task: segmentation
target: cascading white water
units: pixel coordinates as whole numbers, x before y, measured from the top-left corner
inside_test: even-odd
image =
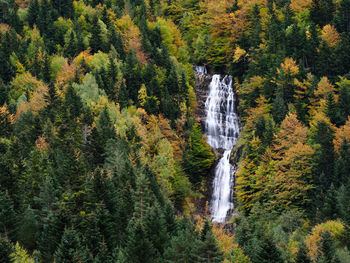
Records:
[[[197,74],[207,74],[207,70],[205,66],[194,66],[194,69]]]
[[[209,94],[205,106],[207,115],[206,120],[205,127],[207,135],[207,141],[209,145],[216,149],[225,149],[224,153],[215,170],[215,176],[213,184],[213,191],[211,203],[211,208],[212,220],[220,223],[226,220],[228,212],[233,209],[232,194],[234,181],[233,178],[236,168],[230,164],[230,156],[232,149],[235,145],[238,137],[239,131],[238,117],[235,111],[235,104],[234,93],[232,89],[232,76],[225,76],[222,80],[219,75],[213,75],[209,88]]]

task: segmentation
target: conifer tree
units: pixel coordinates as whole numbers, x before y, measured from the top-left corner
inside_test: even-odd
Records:
[[[136,222],[134,225],[132,221],[130,221],[126,235],[127,239],[124,247],[122,250],[122,258],[118,262],[122,263],[126,262],[141,263],[152,263],[157,262],[157,256],[156,251],[144,230],[142,225],[140,222]]]
[[[38,227],[38,223],[34,213],[33,209],[28,205],[25,211],[24,211],[23,215],[18,231],[19,235],[19,239],[25,248],[32,250],[36,247],[36,243]]]
[[[334,20],[333,20],[337,28],[338,32],[343,33],[341,32],[349,33],[350,31],[350,1],[348,0],[341,0],[337,9],[336,15],[334,16]]]
[[[170,245],[163,254],[168,263],[184,263],[182,262],[193,263],[202,262],[204,259],[200,256],[202,256],[201,251],[203,244],[198,233],[190,229],[183,229],[179,230],[178,234],[172,237],[170,243]]]
[[[311,260],[309,258],[307,248],[304,242],[302,242],[299,246],[299,248],[295,259],[295,263],[311,263]]]
[[[326,194],[322,209],[322,213],[325,218],[329,220],[337,219],[339,214],[338,210],[337,193],[335,188],[333,184],[332,183]]]
[[[39,8],[40,8],[38,0],[32,0],[34,1],[30,1],[28,9],[28,22],[31,28],[35,24],[37,24],[37,21],[39,17]]]
[[[125,63],[124,74],[124,76],[126,80],[126,87],[128,91],[129,98],[135,102],[137,101],[138,94],[138,90],[140,89],[142,82],[142,78],[141,73],[140,66],[137,59],[135,51],[130,51],[127,55]]]
[[[10,255],[14,252],[13,246],[7,238],[0,235],[0,263],[5,263],[12,262]]]
[[[73,15],[74,9],[73,5],[73,1],[71,0],[56,0],[52,2],[53,6],[57,11],[59,16],[65,17],[67,18],[71,18]]]
[[[350,91],[349,89],[345,87],[341,87],[339,91],[338,103],[337,107],[338,106],[340,118],[340,124],[343,125],[350,114]]]
[[[112,100],[116,100],[116,95],[117,97],[116,90],[116,85],[118,74],[118,68],[117,68],[111,55],[109,57],[109,62],[106,74],[106,78],[108,79],[106,92],[108,95]]]
[[[335,177],[334,184],[337,188],[338,187],[342,184],[347,183],[348,178],[348,174],[350,173],[350,147],[349,143],[345,138],[339,150],[339,155],[335,163]]]
[[[69,40],[66,44],[65,47],[65,53],[68,57],[73,58],[76,54],[77,49],[77,45],[73,29],[70,34]]]
[[[203,262],[220,263],[224,260],[224,258],[223,254],[220,250],[217,243],[215,238],[214,235],[211,230],[211,226],[207,223],[205,223],[204,227],[201,234],[202,234],[202,239],[203,243],[201,249],[201,253],[202,253],[201,257],[203,258]]]
[[[70,228],[66,228],[63,235],[60,243],[57,248],[56,252],[54,254],[54,258],[56,263],[75,263],[82,262],[81,259],[83,258],[82,253],[83,249],[81,246],[81,242],[79,237],[77,233],[74,229]]]
[[[336,254],[336,250],[333,239],[329,232],[327,231],[326,231],[321,234],[321,237],[320,246],[322,253],[318,258],[318,261],[324,263],[338,263],[339,261]]]
[[[162,209],[158,202],[157,203],[156,201],[151,210],[147,213],[142,221],[143,225],[144,225],[145,231],[147,234],[147,238],[151,241],[152,245],[156,250],[159,255],[163,254],[164,250],[168,245],[169,240],[170,238],[168,233],[164,214],[163,213]]]
[[[331,22],[333,18],[333,14],[335,10],[335,6],[332,0],[313,0],[312,3],[310,10],[310,17],[313,22],[318,25],[323,26],[330,23]]]
[[[14,241],[16,236],[16,225],[17,220],[15,211],[14,210],[13,202],[7,192],[3,193],[5,192],[0,191],[0,237],[3,236],[10,239]]]
[[[126,107],[129,106],[129,93],[124,82],[122,82],[121,86],[118,91],[118,102],[120,106],[121,110],[122,109]]]
[[[38,237],[38,248],[41,253],[40,254],[41,259],[45,262],[49,262],[53,261],[53,255],[60,241],[63,230],[62,222],[51,210],[47,211],[47,208],[44,208],[39,212],[41,217],[40,222],[41,226],[40,237]]]
[[[260,241],[260,245],[261,249],[257,254],[256,257],[260,260],[257,262],[266,263],[282,263],[283,261],[281,255],[281,253],[273,242],[273,238],[264,236]]]
[[[108,36],[109,40],[109,44],[113,46],[117,52],[119,56],[120,59],[123,60],[125,59],[125,50],[122,38],[120,33],[115,31],[117,30],[115,28],[111,23],[111,26],[109,28],[109,32]]]
[[[350,192],[349,188],[350,184],[350,180],[348,180],[348,182],[343,185],[341,185],[337,192],[337,207],[339,208],[339,212],[340,218],[346,222],[348,225],[350,222]]]
[[[102,50],[103,43],[101,35],[101,29],[99,23],[99,19],[97,15],[96,14],[93,18],[92,25],[91,33],[90,46],[92,50],[93,53],[97,53],[99,51],[97,50]]]
[[[67,108],[69,112],[69,116],[73,119],[78,118],[82,113],[83,104],[82,103],[80,98],[76,93],[73,87],[71,86],[69,86],[65,95],[65,104],[66,110]]]
[[[335,182],[333,177],[334,175],[334,166],[335,156],[333,144],[332,142],[333,138],[333,132],[329,126],[325,121],[320,121],[316,126],[316,131],[313,137],[314,142],[320,145],[316,152],[316,170],[317,176],[315,182],[319,187],[325,191],[329,188],[332,182]],[[323,180],[318,176],[324,173],[325,178]]]
[[[334,94],[332,92],[328,94],[326,100],[326,115],[330,118],[331,122],[337,125],[340,125],[342,120],[341,121],[341,117],[339,115],[339,110],[336,103],[334,98]]]
[[[134,207],[134,217],[137,218],[142,219],[143,216],[149,211],[152,200],[152,193],[151,193],[149,188],[150,184],[149,180],[145,175],[144,173],[139,173],[136,178],[136,187],[134,193],[133,191]]]
[[[276,123],[281,123],[284,119],[286,115],[287,111],[285,104],[285,102],[281,93],[278,93],[273,103],[273,116]]]

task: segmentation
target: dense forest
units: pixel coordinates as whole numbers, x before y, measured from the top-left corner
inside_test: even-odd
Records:
[[[350,0],[34,0],[0,0],[0,262],[111,263],[203,262],[264,263],[350,263]],[[223,224],[212,223],[205,202],[211,179],[210,173],[219,155],[208,146],[198,115],[193,65],[205,65],[211,73],[230,74],[234,79],[234,89],[238,96],[241,132],[232,159],[238,162],[234,191],[235,210],[230,221]]]

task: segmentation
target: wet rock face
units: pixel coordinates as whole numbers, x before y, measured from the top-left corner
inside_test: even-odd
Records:
[[[206,101],[208,96],[208,91],[209,85],[212,79],[212,76],[208,74],[207,73],[206,71],[202,73],[202,72],[195,71],[195,90],[198,106],[196,114],[200,119],[201,124],[203,128],[204,129],[206,117],[205,104]]]

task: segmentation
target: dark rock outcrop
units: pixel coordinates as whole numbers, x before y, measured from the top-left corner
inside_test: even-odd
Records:
[[[196,114],[199,118],[204,131],[205,120],[206,118],[205,103],[207,99],[208,95],[208,91],[210,82],[211,82],[212,76],[207,74],[199,73],[195,72],[195,90],[198,106]]]

